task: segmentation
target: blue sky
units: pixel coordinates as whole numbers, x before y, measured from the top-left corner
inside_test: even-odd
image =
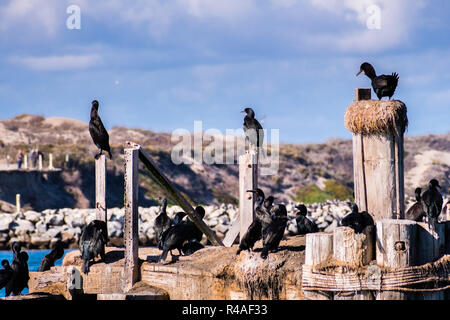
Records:
[[[344,126],[345,109],[354,99],[354,88],[371,86],[366,76],[354,77],[363,61],[371,62],[379,74],[397,72],[401,80],[394,97],[407,103],[410,122],[408,135],[449,132],[450,106],[450,2],[444,0],[422,1],[395,0],[151,0],[3,0],[0,5],[0,118],[5,119],[21,113],[27,113],[89,120],[90,103],[94,98],[100,101],[100,113],[107,128],[118,125],[170,132],[180,127],[193,131],[194,120],[203,120],[203,128],[234,129],[242,127],[242,106],[252,106],[266,128],[280,129],[280,139],[284,142],[318,142],[337,137],[351,138]],[[81,11],[81,30],[69,30],[66,26],[68,5],[78,5]],[[366,21],[372,17],[366,9],[374,4],[380,8],[381,29],[369,29]]]

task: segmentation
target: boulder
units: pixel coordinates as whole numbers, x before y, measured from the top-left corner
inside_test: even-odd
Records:
[[[10,224],[15,220],[15,216],[10,214],[1,214],[0,217],[0,232],[5,231],[9,231],[10,229]]]
[[[24,216],[26,220],[35,223],[37,222],[41,219],[42,215],[41,213],[34,211],[31,210],[29,211],[24,212]]]

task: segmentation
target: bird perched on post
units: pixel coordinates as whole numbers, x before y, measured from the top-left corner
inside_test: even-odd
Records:
[[[306,217],[307,213],[307,209],[305,205],[304,204],[300,204],[295,207],[298,211],[296,215],[297,233],[299,235],[304,235],[308,233],[314,233],[319,231],[317,225]]]
[[[429,183],[428,189],[422,194],[422,202],[423,210],[427,217],[429,227],[435,230],[435,225],[437,218],[440,214],[442,209],[443,203],[443,198],[437,188],[440,188],[439,182],[435,179],[432,179]]]
[[[422,189],[420,188],[416,188],[415,190],[415,194],[416,202],[406,211],[405,215],[405,219],[410,220],[417,221],[415,222],[420,222],[422,221],[424,216],[425,216],[425,212],[423,211],[423,207],[421,195]]]
[[[83,273],[88,274],[90,269],[90,260],[95,259],[99,254],[103,262],[106,258],[105,251],[105,246],[108,241],[108,235],[107,226],[105,222],[100,220],[94,220],[83,228],[79,241],[79,246],[81,254],[83,260],[82,269],[81,267]]]
[[[89,130],[90,134],[95,145],[99,148],[100,152],[95,156],[95,159],[98,159],[103,152],[104,151],[108,152],[110,160],[112,156],[110,149],[109,140],[109,135],[103,124],[101,119],[98,113],[99,104],[97,100],[92,101],[92,106],[90,115]]]
[[[372,87],[380,101],[382,97],[389,97],[389,101],[394,94],[394,93],[398,84],[399,77],[397,73],[392,73],[392,75],[383,75],[377,76],[375,70],[373,66],[367,62],[365,62],[360,66],[360,70],[356,76],[362,73],[364,73],[367,77],[371,79]]]
[[[5,290],[5,296],[9,296],[12,292],[13,295],[18,295],[22,292],[24,288],[28,287],[29,274],[28,263],[28,254],[21,250],[21,244],[15,241],[12,245],[12,250],[14,254],[13,260],[11,266],[13,272],[12,276],[9,281],[6,285]]]
[[[270,224],[262,231],[263,247],[261,254],[261,258],[266,259],[268,255],[269,251],[273,252],[277,250],[280,242],[282,240],[287,223],[288,220],[286,207],[282,204],[277,204],[271,208],[271,212],[272,220]]]
[[[166,211],[167,203],[167,199],[163,197],[162,203],[161,210],[159,214],[155,219],[154,224],[154,229],[156,237],[159,240],[163,232],[167,230],[171,226],[172,222],[170,218],[168,216]]]
[[[262,147],[264,139],[264,132],[262,127],[260,123],[255,118],[255,111],[251,108],[246,108],[240,113],[246,113],[246,116],[244,118],[244,122],[243,126],[244,132],[250,143],[252,145],[256,148]]]
[[[38,271],[41,272],[45,271],[50,270],[50,268],[54,266],[55,261],[61,258],[64,254],[64,249],[61,241],[59,240],[58,240],[53,247],[50,253],[45,256],[42,260],[39,268]]]
[[[354,203],[351,207],[353,211],[342,219],[341,224],[343,226],[347,226],[351,228],[357,233],[361,233],[366,227],[370,225],[374,225],[374,223],[373,219],[370,214],[365,211],[359,212],[358,206]]]

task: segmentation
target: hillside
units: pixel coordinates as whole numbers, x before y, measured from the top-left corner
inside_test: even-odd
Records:
[[[65,154],[69,155],[71,168],[63,171],[58,177],[52,177],[52,181],[45,180],[43,185],[38,194],[27,192],[27,178],[9,179],[7,185],[0,179],[0,199],[13,204],[15,193],[23,193],[23,202],[30,207],[41,210],[49,206],[53,208],[73,207],[84,208],[93,207],[94,197],[94,155],[97,151],[90,138],[87,123],[77,120],[62,118],[47,118],[31,115],[20,115],[10,119],[0,121],[0,168],[4,168],[7,153],[13,160],[19,148],[28,151],[37,145],[44,154],[44,166],[47,162],[49,152],[53,153],[55,166],[64,167]],[[192,200],[203,204],[232,203],[236,204],[238,196],[238,165],[174,164],[171,160],[171,150],[178,142],[171,142],[171,133],[157,133],[147,130],[118,127],[113,127],[109,132],[114,159],[108,162],[108,206],[123,206],[123,149],[128,139],[140,144],[148,151],[160,168],[182,192],[186,193]],[[281,144],[280,149],[280,166],[277,174],[260,178],[260,185],[265,191],[275,196],[281,201],[317,202],[332,198],[336,198],[344,200],[352,196],[353,179],[352,166],[352,144],[351,140],[333,139],[324,143],[310,144]],[[448,192],[450,185],[450,133],[445,134],[410,137],[405,138],[405,180],[406,194],[412,197],[415,186],[424,186],[433,177],[439,179],[444,192]],[[145,206],[154,203],[154,199],[163,195],[144,170],[140,172],[140,205]]]

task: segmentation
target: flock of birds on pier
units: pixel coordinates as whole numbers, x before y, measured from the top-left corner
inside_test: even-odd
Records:
[[[275,204],[275,198],[271,195],[266,197],[262,189],[246,191],[255,195],[255,201],[254,212],[256,217],[242,238],[236,253],[238,255],[245,250],[252,251],[257,241],[262,240],[261,258],[266,259],[271,252],[276,252],[284,235],[288,220],[286,205],[279,203]],[[177,257],[171,253],[176,249],[179,255],[189,255],[205,247],[201,242],[203,234],[193,221],[188,218],[185,212],[177,212],[172,219],[167,214],[167,199],[163,198],[161,209],[154,223],[154,229],[158,242],[158,247],[162,252],[158,260],[164,263],[170,251],[173,261]],[[0,278],[0,289],[5,287],[6,296],[20,294],[24,288],[28,286],[29,275],[28,264],[28,254],[22,250],[22,245],[17,242],[12,243],[13,259],[11,265],[8,260],[1,261]],[[105,221],[94,220],[83,228],[78,244],[83,262],[81,268],[83,273],[89,273],[91,262],[100,255],[101,261],[106,261],[105,248],[108,241],[107,225]],[[416,202],[405,214],[406,219],[417,221],[421,221],[426,218],[430,227],[433,228],[442,209],[443,200],[438,188],[440,188],[438,181],[433,179],[422,195],[421,187],[415,190]],[[380,100],[384,97],[392,98],[396,89],[399,77],[397,73],[377,76],[374,67],[366,62],[361,65],[357,76],[363,72],[370,80],[374,91]],[[93,100],[91,109],[89,127],[90,134],[95,145],[100,151],[94,156],[97,160],[105,151],[112,158],[108,132],[105,128],[98,113],[99,105],[98,100]],[[243,128],[251,150],[257,150],[263,146],[264,134],[262,126],[255,117],[255,111],[248,107],[240,112],[245,113]],[[352,204],[350,214],[343,218],[340,224],[351,228],[357,233],[364,232],[365,228],[374,225],[374,221],[370,214],[365,211],[359,211],[357,204]],[[295,218],[299,235],[318,232],[319,228],[314,222],[307,217],[307,209],[304,204],[300,204],[295,207],[297,211]],[[49,270],[57,260],[63,256],[64,250],[61,241],[57,241],[49,254],[44,257],[38,270],[41,272]],[[204,207],[198,206],[194,209],[200,218],[204,219],[205,213]]]

